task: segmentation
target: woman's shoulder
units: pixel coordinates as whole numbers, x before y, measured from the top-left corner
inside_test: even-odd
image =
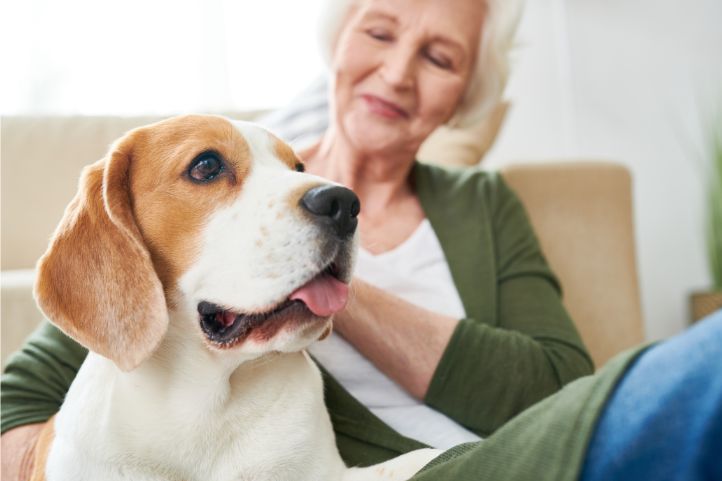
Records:
[[[498,171],[484,169],[480,167],[447,167],[416,162],[414,167],[413,176],[417,193],[422,198],[432,198],[436,201],[446,200],[455,203],[462,203],[471,202],[477,204],[481,202],[492,204],[498,202],[501,198],[514,197],[513,193],[509,188]]]

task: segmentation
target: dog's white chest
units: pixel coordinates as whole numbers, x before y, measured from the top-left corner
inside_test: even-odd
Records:
[[[183,379],[174,379],[164,386],[156,385],[160,372],[121,373],[109,361],[91,354],[81,370],[56,421],[56,439],[48,461],[49,479],[114,479],[253,480],[263,479],[292,480],[340,479],[345,468],[336,450],[331,424],[323,403],[320,373],[304,352],[275,357],[235,371],[226,384],[196,382],[194,387],[183,385]],[[80,452],[86,463],[69,473],[68,467]],[[197,373],[186,373],[194,379],[204,379]],[[191,368],[192,361],[181,368]]]

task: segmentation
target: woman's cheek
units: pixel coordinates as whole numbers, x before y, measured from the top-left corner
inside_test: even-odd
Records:
[[[425,94],[423,97],[430,101],[427,104],[427,112],[426,116],[430,122],[441,124],[446,123],[453,115],[462,98],[465,85],[464,79],[454,79],[449,81],[427,86]]]

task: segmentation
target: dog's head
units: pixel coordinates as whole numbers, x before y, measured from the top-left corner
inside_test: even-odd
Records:
[[[345,305],[352,261],[359,203],[353,192],[303,172],[303,165],[288,146],[258,126],[211,116],[182,116],[134,130],[115,143],[106,157],[84,169],[76,196],[67,209],[45,255],[39,260],[35,294],[41,308],[58,327],[90,349],[110,359],[124,370],[134,369],[156,349],[168,329],[168,311],[179,312],[210,349],[242,351],[247,359],[272,351],[300,350],[330,330],[330,317]]]

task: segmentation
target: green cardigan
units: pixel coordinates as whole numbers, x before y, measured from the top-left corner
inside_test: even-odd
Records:
[[[432,463],[417,479],[471,479],[469,473],[483,473],[478,465],[490,465],[490,473],[505,473],[505,479],[564,479],[558,472],[577,473],[598,410],[628,360],[618,361],[618,368],[573,384],[505,425],[512,417],[556,391],[569,382],[593,371],[592,363],[569,316],[561,305],[559,285],[548,267],[521,204],[499,175],[475,170],[455,172],[416,163],[411,175],[423,208],[440,241],[468,317],[460,321],[433,376],[425,402],[483,437],[505,426],[484,442],[456,447]],[[2,431],[28,423],[44,421],[57,411],[87,351],[50,325],[45,323],[10,361],[2,378]],[[342,456],[349,465],[372,464],[422,446],[418,441],[402,437],[373,415],[324,371],[326,400]],[[507,476],[522,466],[530,466],[533,478]],[[543,476],[556,452],[560,462],[547,470],[556,476]]]

